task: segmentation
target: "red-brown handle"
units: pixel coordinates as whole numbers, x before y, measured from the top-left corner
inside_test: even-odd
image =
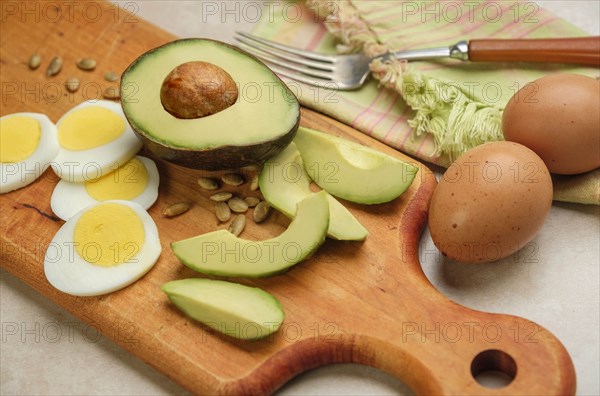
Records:
[[[600,37],[582,37],[580,38],[538,39],[475,39],[469,41],[469,60],[474,61],[512,61],[556,63],[573,63],[600,66]]]

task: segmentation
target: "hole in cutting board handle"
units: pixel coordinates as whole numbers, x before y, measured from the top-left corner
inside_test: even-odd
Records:
[[[517,371],[517,366],[515,360],[508,354],[500,350],[491,349],[480,352],[473,360],[471,364],[471,372],[473,377],[479,384],[488,388],[502,388],[510,384],[515,378]]]

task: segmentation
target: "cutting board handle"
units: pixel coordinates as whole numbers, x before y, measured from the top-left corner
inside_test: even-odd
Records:
[[[448,319],[444,322],[413,322],[401,324],[396,338],[385,340],[369,336],[355,337],[356,343],[352,349],[355,362],[374,366],[399,378],[418,395],[517,395],[521,394],[574,395],[576,386],[575,375],[571,360],[565,349],[553,335],[533,322],[515,316],[487,314],[473,311],[472,316],[459,315],[461,322]],[[487,372],[502,373],[506,380],[505,386],[497,389],[488,388],[477,381],[479,375]]]

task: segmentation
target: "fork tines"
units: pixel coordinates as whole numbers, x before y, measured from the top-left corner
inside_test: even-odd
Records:
[[[336,57],[307,51],[271,41],[243,32],[236,32],[235,39],[240,43],[239,47],[260,59],[268,63],[268,66],[276,73],[308,84],[315,85],[331,86],[334,80],[334,76]]]

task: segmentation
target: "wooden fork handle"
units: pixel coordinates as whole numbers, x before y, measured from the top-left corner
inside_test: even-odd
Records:
[[[469,60],[474,61],[512,61],[554,63],[573,63],[600,66],[600,36],[592,37],[548,39],[475,39],[469,41]]]

